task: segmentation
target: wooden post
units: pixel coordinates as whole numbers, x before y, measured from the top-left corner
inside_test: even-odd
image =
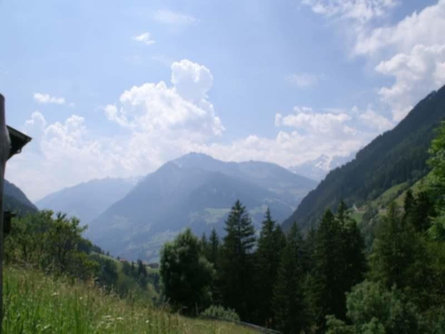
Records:
[[[3,198],[4,178],[6,163],[10,150],[10,141],[8,131],[6,127],[5,116],[5,102],[4,98],[0,93],[0,334],[1,334],[2,330],[3,312],[3,257],[4,248],[3,231]]]

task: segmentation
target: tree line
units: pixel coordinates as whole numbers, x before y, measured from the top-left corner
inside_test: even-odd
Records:
[[[255,234],[254,227],[245,207],[238,200],[233,206],[225,222],[225,235],[221,239],[213,229],[211,234],[200,239],[187,230],[179,235],[174,241],[165,245],[162,251],[160,270],[165,296],[177,311],[195,316],[213,304],[236,311],[241,319],[288,333],[445,333],[445,124],[431,144],[429,163],[431,170],[421,188],[407,191],[402,204],[391,203],[381,215],[373,231],[374,237],[370,249],[366,249],[361,229],[366,230],[366,226],[358,226],[345,204],[341,201],[335,213],[327,209],[318,225],[302,233],[295,222],[287,234],[283,232],[267,209],[259,235]]]

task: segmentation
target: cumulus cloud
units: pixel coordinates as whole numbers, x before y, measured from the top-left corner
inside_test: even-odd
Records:
[[[445,57],[444,53],[445,41],[445,0],[438,0],[436,4],[428,6],[418,12],[414,12],[392,25],[382,25],[374,19],[384,16],[385,12],[397,5],[398,1],[390,0],[303,0],[303,4],[310,5],[314,12],[333,18],[352,19],[352,27],[351,20],[342,23],[348,32],[352,32],[354,41],[351,50],[352,55],[366,57],[376,72],[394,80],[392,84],[377,88],[378,98],[393,112],[393,121],[400,121],[411,109],[415,103],[433,90],[440,88],[445,82]]]
[[[66,103],[65,98],[52,96],[48,94],[38,93],[34,93],[33,96],[34,100],[42,104],[57,104],[61,105]]]
[[[445,84],[445,44],[431,46],[417,45],[408,53],[400,53],[387,60],[381,62],[377,65],[376,70],[381,73],[395,78],[394,84],[380,88],[379,91],[380,98],[392,107],[394,119],[399,121],[404,117],[418,100],[432,91]]]
[[[146,45],[151,45],[155,43],[155,40],[153,40],[150,33],[149,32],[145,32],[141,34],[133,37],[132,39],[138,42],[140,42]]]
[[[422,44],[428,46],[445,44],[445,35],[443,32],[445,29],[445,0],[439,0],[437,4],[425,8],[421,11],[412,13],[394,25],[374,28],[367,32],[359,35],[356,42],[354,50],[356,54],[372,55],[380,51],[387,51],[389,46],[391,52],[397,51],[402,52],[407,52],[413,49],[417,45]]]
[[[312,135],[320,135],[324,136],[329,135],[335,137],[342,137],[345,135],[353,135],[356,131],[345,123],[351,120],[351,116],[346,113],[318,112],[314,112],[311,108],[305,107],[295,107],[294,109],[295,113],[284,116],[277,114],[275,118],[275,126],[281,126],[292,127],[296,129],[301,133],[308,133]]]
[[[25,122],[23,130],[33,136],[33,140],[11,167],[9,176],[21,186],[34,200],[49,192],[94,178],[111,177],[126,177],[145,174],[152,171],[166,161],[191,151],[198,145],[207,145],[211,140],[220,136],[225,130],[206,94],[214,82],[210,71],[205,67],[187,60],[172,63],[172,81],[170,85],[162,81],[157,83],[148,83],[132,87],[122,93],[116,103],[107,105],[104,109],[105,118],[120,128],[120,136],[100,136],[90,131],[85,118],[75,114],[62,121],[50,123],[45,118],[43,114],[37,111]]]
[[[33,140],[19,157],[12,160],[7,176],[27,192],[35,200],[52,191],[96,178],[111,177],[128,177],[148,174],[167,161],[192,151],[206,153],[223,160],[243,161],[248,160],[259,160],[273,162],[289,167],[326,155],[346,156],[360,148],[381,130],[389,125],[389,121],[381,117],[370,108],[364,112],[355,108],[348,110],[331,108],[319,110],[298,106],[288,113],[282,112],[275,115],[276,134],[268,138],[254,134],[228,142],[221,138],[224,128],[221,121],[208,97],[213,81],[212,72],[206,67],[188,60],[182,60],[171,64],[171,82],[146,83],[126,89],[115,102],[104,106],[104,118],[117,128],[116,135],[102,135],[92,132],[87,119],[75,113],[63,121],[49,122],[42,113],[35,111],[25,123],[23,130],[33,136]],[[359,128],[360,122],[366,125]]]
[[[133,87],[122,94],[117,105],[107,105],[104,110],[108,118],[121,126],[148,133],[163,131],[165,136],[165,132],[176,131],[173,136],[177,136],[177,132],[185,128],[189,136],[198,137],[204,137],[210,135],[220,135],[224,129],[220,119],[215,113],[214,107],[207,99],[207,93],[213,83],[213,76],[205,66],[194,63],[188,60],[182,60],[172,64],[172,86],[168,86],[165,82],[153,83],[146,83],[140,86]]]
[[[197,20],[195,17],[182,13],[164,9],[163,10],[159,10],[154,13],[153,17],[157,22],[165,24],[174,25],[188,25],[193,24],[197,22]]]

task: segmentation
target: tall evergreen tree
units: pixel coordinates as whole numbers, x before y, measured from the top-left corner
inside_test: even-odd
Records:
[[[277,272],[282,249],[285,245],[285,238],[280,228],[271,217],[270,210],[267,209],[258,241],[258,247],[255,256],[255,271],[256,287],[257,291],[256,296],[257,300],[256,305],[257,314],[256,315],[256,322],[268,326],[272,325],[272,305],[273,287],[277,277]]]
[[[428,273],[429,270],[427,266],[428,261],[424,243],[420,235],[415,230],[414,226],[404,219],[396,205],[393,202],[389,207],[377,235],[373,245],[373,251],[370,257],[371,271],[371,277],[375,280],[379,281],[388,288],[395,286],[400,289],[410,288],[415,289],[423,287],[430,281]]]
[[[336,218],[340,224],[341,232],[340,240],[342,247],[343,262],[345,266],[342,273],[343,289],[345,292],[350,290],[350,288],[363,280],[367,267],[367,261],[364,253],[365,245],[364,241],[356,222],[350,216],[350,214],[344,202],[341,200],[336,214]]]
[[[208,247],[207,257],[210,262],[214,264],[215,268],[217,267],[218,262],[219,258],[220,246],[220,241],[215,229],[212,229],[212,231],[209,238]]]
[[[303,272],[301,258],[301,251],[302,239],[296,223],[294,223],[287,237],[287,241],[280,258],[276,282],[274,286],[272,303],[273,307],[274,321],[274,327],[285,333],[300,333],[304,328],[306,324],[306,318],[305,314],[306,310],[302,286]]]
[[[238,199],[232,208],[226,221],[225,229],[227,233],[224,239],[221,255],[220,267],[220,287],[223,301],[225,306],[235,309],[242,319],[249,320],[252,318],[253,308],[253,265],[252,252],[255,242],[254,228],[250,218],[245,208]]]
[[[310,283],[310,295],[316,322],[318,326],[318,330],[322,332],[325,330],[325,316],[331,314],[340,319],[345,319],[346,314],[346,298],[345,293],[350,290],[352,286],[358,283],[362,280],[364,272],[366,268],[366,262],[364,254],[364,242],[354,220],[351,219],[345,204],[341,201],[335,217],[329,210],[325,212],[321,223],[315,235],[313,254],[313,266]]]
[[[212,263],[215,270],[216,275],[214,280],[211,285],[212,297],[213,304],[217,305],[218,304],[222,304],[222,301],[220,285],[219,283],[222,282],[220,278],[221,273],[220,270],[220,254],[221,250],[220,241],[215,229],[212,229],[207,246],[206,253],[206,257],[209,262]]]
[[[339,224],[330,210],[327,210],[324,215],[315,235],[313,254],[313,267],[311,272],[310,287],[310,298],[314,320],[321,332],[323,332],[325,323],[325,316],[329,314],[333,314],[338,318],[344,318],[345,306],[343,286],[340,275],[340,268],[344,267],[344,260],[342,257],[340,237],[341,232]]]
[[[187,314],[193,314],[209,305],[211,298],[210,289],[213,273],[213,269],[211,265],[204,256],[199,239],[193,235],[189,228],[186,231],[178,235],[174,241],[170,243],[166,243],[161,251],[160,272],[164,286],[164,291],[165,295],[170,301],[175,308]]]

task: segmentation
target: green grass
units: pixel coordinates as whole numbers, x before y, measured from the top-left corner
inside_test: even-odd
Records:
[[[172,314],[165,310],[155,308],[148,303],[144,304],[140,301],[132,301],[131,298],[123,300],[103,292],[91,284],[83,283],[74,283],[62,278],[56,279],[38,271],[8,266],[4,270],[4,299],[5,311],[3,323],[3,333],[76,333],[152,333],[156,334],[175,333],[255,333],[252,330],[229,323],[207,320],[186,318],[176,314]]]

